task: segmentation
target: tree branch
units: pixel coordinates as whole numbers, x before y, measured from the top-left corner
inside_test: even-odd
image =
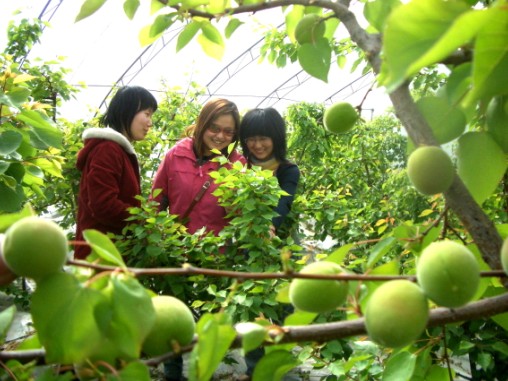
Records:
[[[349,321],[342,321],[329,323],[315,324],[304,326],[284,326],[279,329],[275,330],[270,334],[274,340],[277,336],[277,343],[320,342],[326,342],[332,340],[364,335],[367,335],[364,319],[361,318]],[[456,309],[440,308],[431,309],[427,327],[433,327],[451,323],[490,317],[501,313],[508,312],[508,292],[501,295],[488,298],[477,301]],[[0,351],[0,360],[16,359],[24,362],[44,358],[45,354],[45,350],[24,350],[20,351]],[[237,348],[241,347],[241,335],[238,335],[230,348]],[[193,346],[187,346],[184,351],[191,351]],[[152,361],[146,360],[146,364],[155,365]],[[266,342],[265,345],[274,345],[274,342]],[[285,334],[281,337],[279,337],[281,330]]]

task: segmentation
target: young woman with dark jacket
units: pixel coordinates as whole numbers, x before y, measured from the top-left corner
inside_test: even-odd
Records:
[[[262,109],[253,109],[249,111],[243,116],[240,128],[240,138],[243,154],[251,165],[255,165],[273,171],[278,180],[279,186],[289,194],[280,198],[275,210],[279,215],[272,220],[274,234],[279,230],[284,223],[287,216],[290,211],[294,198],[300,177],[300,171],[297,165],[286,158],[287,153],[286,132],[285,121],[277,110],[273,108],[266,108]]]

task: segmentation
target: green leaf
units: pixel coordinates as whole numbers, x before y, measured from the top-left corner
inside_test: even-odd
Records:
[[[198,41],[202,48],[205,53],[209,56],[218,60],[222,59],[224,52],[224,42],[222,37],[218,29],[213,26],[210,22],[206,21],[207,22],[201,22],[200,25],[202,33],[198,37]]]
[[[508,70],[508,13],[503,2],[498,2],[497,5],[487,11],[490,17],[487,23],[485,23],[479,32],[475,42],[475,53],[473,59],[473,89],[464,102],[466,106],[472,103],[479,98],[488,97],[499,94],[506,94],[508,91],[508,81],[506,81],[506,74]]]
[[[284,325],[289,325],[293,326],[300,325],[307,325],[311,323],[316,318],[318,314],[316,313],[306,312],[297,310],[293,313],[287,316],[284,320]]]
[[[106,261],[122,268],[127,268],[123,260],[121,255],[116,247],[109,237],[105,234],[97,230],[93,229],[88,229],[83,232],[83,237],[89,244],[93,252]]]
[[[277,350],[269,353],[262,357],[261,359],[255,367],[252,379],[254,381],[280,381],[284,375],[292,369],[299,365],[300,363],[290,352],[283,350]]]
[[[17,115],[17,118],[22,121],[33,127],[32,131],[38,140],[45,145],[44,149],[49,147],[62,148],[63,133],[42,113],[32,110],[22,110],[20,114]],[[32,140],[35,138],[31,135]]]
[[[151,38],[155,38],[159,36],[166,30],[174,23],[175,16],[172,12],[171,14],[164,14],[157,16],[152,25],[150,29],[149,36]]]
[[[13,188],[5,183],[5,176],[0,177],[0,178],[0,211],[7,212],[16,212],[20,210],[25,199],[24,191],[21,185],[17,183]]]
[[[101,8],[106,1],[107,0],[85,0],[85,1],[82,5],[80,11],[77,16],[75,20],[75,22],[77,22],[87,17],[88,17],[94,13],[100,8]]]
[[[46,350],[46,362],[51,363],[58,363],[65,364],[80,363],[93,354],[101,340],[102,335],[96,323],[93,312],[98,304],[104,301],[104,296],[95,290],[83,287],[73,275],[63,272],[50,275],[38,282],[36,289],[32,296],[31,305],[31,313],[34,325],[40,340]]]
[[[17,306],[13,305],[9,307],[0,312],[0,344],[3,344],[6,337],[8,331],[14,319],[16,312],[16,307]]]
[[[310,43],[305,43],[298,48],[298,60],[303,69],[309,74],[316,78],[320,79],[326,83],[328,79],[328,73],[330,68],[331,58],[331,50],[329,42],[326,38],[318,38],[314,44]]]
[[[192,351],[189,364],[189,379],[200,381],[208,381],[212,376],[214,372],[224,357],[236,336],[236,332],[232,326],[223,322],[223,316],[220,314],[205,314],[199,320],[196,327],[196,333],[199,339]]]
[[[243,22],[242,22],[236,18],[232,18],[228,23],[225,29],[225,37],[229,39],[239,26],[243,24]]]
[[[192,21],[186,25],[182,31],[179,35],[177,40],[176,49],[177,53],[179,51],[189,43],[200,29],[200,23],[196,22],[197,21]]]
[[[149,381],[153,378],[151,378],[150,370],[147,365],[140,362],[130,362],[119,372],[119,376],[118,381]]]
[[[445,32],[425,54],[412,64],[407,70],[409,75],[416,73],[422,68],[433,64],[439,62],[450,55],[456,50],[465,45],[475,37],[483,28],[487,23],[495,22],[491,16],[492,12],[485,10],[472,10],[459,15]],[[448,12],[453,10],[448,6]],[[435,19],[430,21],[435,21]]]
[[[507,168],[506,158],[503,151],[490,135],[486,132],[468,132],[458,139],[458,145],[457,153],[458,161],[458,173],[460,177],[477,203],[481,205],[495,190],[502,178]]]
[[[354,244],[346,244],[333,251],[327,258],[327,261],[334,262],[340,265],[342,265],[346,256],[349,252],[354,246]]]
[[[8,155],[13,152],[17,150],[20,145],[22,141],[22,135],[16,131],[11,130],[7,130],[0,133],[0,155]]]
[[[123,5],[124,11],[127,17],[131,20],[133,19],[136,12],[139,7],[141,1],[137,0],[125,0],[124,4]]]
[[[419,99],[416,103],[419,110],[426,120],[433,132],[439,144],[445,144],[459,137],[464,132],[466,125],[466,118],[463,112],[458,108],[453,106],[445,97],[426,96]]]
[[[98,309],[96,315],[101,323],[100,327],[103,334],[103,340],[111,344],[113,347],[123,359],[130,360],[138,358],[140,354],[142,343],[149,333],[155,321],[155,312],[151,298],[151,296],[145,288],[132,276],[124,274],[112,274],[107,285],[102,292],[109,299],[109,303],[103,305],[103,309]]]
[[[264,341],[267,337],[267,333],[266,329],[262,326],[258,324],[251,322],[242,322],[235,325],[236,331],[241,335],[242,339],[242,348],[245,353],[249,352],[254,349],[260,346]]]
[[[387,362],[385,369],[383,373],[383,381],[408,381],[413,374],[415,367],[417,356],[411,353],[406,351],[402,351],[395,354],[390,357]]]
[[[380,32],[383,32],[385,22],[387,18],[394,8],[401,4],[400,0],[378,0],[374,1],[366,2],[364,9],[364,16],[368,22]]]
[[[31,93],[30,89],[23,87],[18,86],[10,89],[6,94],[1,94],[0,102],[19,109],[23,103],[27,102],[29,97]]]
[[[416,73],[418,69],[415,63],[431,51],[434,47],[453,25],[454,21],[462,14],[468,11],[469,7],[464,3],[456,1],[430,0],[415,0],[395,8],[387,19],[383,39],[384,60],[383,60],[380,80],[381,84],[387,87],[388,91],[392,91],[405,80]]]
[[[387,237],[382,239],[372,248],[366,265],[367,269],[371,269],[393,246],[397,242],[396,238],[392,237]]]

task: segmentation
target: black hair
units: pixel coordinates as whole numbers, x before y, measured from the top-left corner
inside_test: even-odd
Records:
[[[287,153],[286,138],[286,127],[284,119],[276,109],[269,107],[271,108],[259,108],[248,111],[243,117],[240,126],[240,140],[243,153],[245,157],[249,160],[251,159],[251,155],[246,143],[246,138],[257,136],[263,136],[271,138],[273,143],[273,154],[276,159],[281,162],[287,161],[286,157]]]
[[[118,90],[112,99],[106,112],[100,119],[100,124],[103,126],[108,126],[122,134],[126,133],[129,138],[131,138],[131,134],[130,127],[135,116],[139,111],[148,110],[155,112],[158,106],[156,99],[147,89],[139,86],[125,86],[118,89]]]

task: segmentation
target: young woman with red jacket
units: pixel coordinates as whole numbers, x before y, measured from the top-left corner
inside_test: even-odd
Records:
[[[78,198],[78,207],[76,241],[83,241],[83,231],[87,229],[95,229],[104,233],[112,232],[118,235],[127,224],[125,219],[130,216],[127,208],[140,205],[139,201],[134,197],[141,193],[139,167],[136,153],[132,143],[144,139],[152,125],[152,115],[157,109],[157,102],[154,96],[144,88],[136,86],[127,86],[119,89],[111,101],[106,113],[101,117],[100,124],[106,128],[90,128],[85,130],[83,134],[84,146],[78,154],[76,167],[82,172],[81,177]],[[74,259],[84,259],[90,254],[90,248],[85,245],[76,245],[74,251]]]

